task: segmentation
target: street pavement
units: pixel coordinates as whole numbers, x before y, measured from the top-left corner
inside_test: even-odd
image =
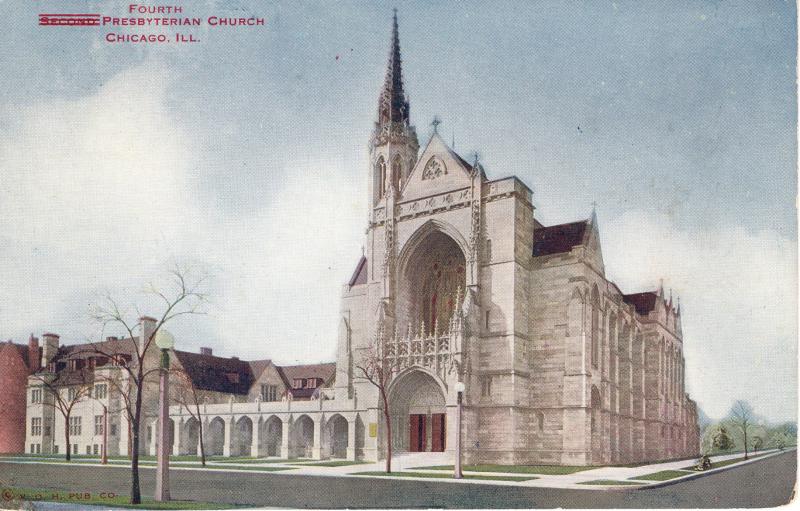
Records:
[[[692,479],[654,488],[631,488],[597,491],[585,489],[499,485],[485,480],[459,484],[438,480],[411,480],[304,475],[300,474],[186,470],[171,471],[171,486],[173,499],[205,501],[273,507],[312,508],[393,508],[587,508],[634,507],[653,508],[676,507],[770,507],[786,504],[792,498],[796,475],[796,451],[788,451]],[[68,491],[129,493],[129,467],[18,463],[0,462],[0,483],[13,486],[58,489]],[[153,494],[155,470],[146,468],[141,471],[144,495]]]

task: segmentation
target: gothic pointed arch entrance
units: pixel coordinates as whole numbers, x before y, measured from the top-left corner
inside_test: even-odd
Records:
[[[429,372],[421,368],[412,368],[398,375],[389,389],[389,401],[391,405],[393,445],[396,451],[421,452],[427,451],[440,452],[445,451],[446,427],[447,429],[445,398],[443,387],[439,380]]]

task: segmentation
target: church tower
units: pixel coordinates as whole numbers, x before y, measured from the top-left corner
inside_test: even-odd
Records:
[[[392,38],[385,80],[378,102],[378,115],[370,142],[370,159],[373,177],[370,181],[370,204],[377,206],[385,203],[389,195],[399,196],[411,170],[416,163],[419,145],[415,129],[410,125],[409,102],[403,88],[402,71],[396,8],[393,16]]]

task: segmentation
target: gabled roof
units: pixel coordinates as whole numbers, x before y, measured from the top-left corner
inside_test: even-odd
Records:
[[[324,363],[318,364],[290,366],[278,367],[283,377],[288,391],[294,399],[305,399],[310,398],[317,392],[320,387],[326,387],[330,385],[334,379],[336,367],[336,363]],[[307,379],[310,378],[318,378],[323,382],[315,388],[293,388],[293,380],[298,379]]]
[[[587,220],[534,229],[533,256],[542,256],[560,253],[568,252],[573,248],[583,243],[588,222]]]
[[[643,292],[641,293],[623,295],[623,300],[627,303],[633,305],[637,313],[644,316],[648,315],[655,307],[656,304],[657,292]]]
[[[367,261],[366,257],[362,255],[356,267],[352,276],[349,281],[348,285],[351,287],[357,285],[365,284],[367,281]]]
[[[270,359],[265,359],[263,360],[257,360],[249,361],[254,380],[254,381],[258,379],[262,374],[266,368],[273,364]]]
[[[232,394],[247,395],[254,380],[253,370],[250,363],[233,358],[226,358],[175,350],[175,354],[196,389]]]
[[[325,384],[332,382],[336,368],[336,363],[323,363],[319,364],[300,365],[290,366],[280,366],[278,369],[284,376],[289,385],[294,379],[301,378],[305,379],[310,378],[321,378]]]

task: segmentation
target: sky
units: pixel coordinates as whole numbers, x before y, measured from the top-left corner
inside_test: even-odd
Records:
[[[272,359],[285,364],[334,359],[340,292],[360,257],[367,217],[367,146],[386,65],[393,6],[398,8],[406,93],[410,94],[412,118],[424,146],[434,115],[443,119],[439,131],[465,157],[477,151],[490,179],[516,175],[532,188],[537,219],[546,225],[588,218],[596,201],[607,274],[626,293],[655,289],[660,279],[681,301],[688,391],[710,417],[723,417],[734,399],[746,399],[770,421],[797,417],[796,14],[793,2],[493,2],[490,10],[484,2],[267,2],[252,0],[200,0],[182,3],[187,16],[259,16],[266,25],[247,29],[197,27],[198,44],[139,44],[105,43],[105,33],[127,33],[129,29],[37,27],[37,3],[0,0],[0,338],[24,341],[31,332],[57,331],[67,345],[98,335],[87,311],[104,291],[134,303],[144,286],[173,264],[189,262],[210,272],[208,315],[181,319],[171,326],[180,350],[211,346],[217,355]],[[55,8],[122,16],[130,1],[60,0]]]

